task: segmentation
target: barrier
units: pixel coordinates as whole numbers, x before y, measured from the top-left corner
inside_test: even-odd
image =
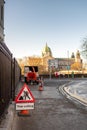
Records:
[[[39,83],[39,88],[38,89],[39,91],[43,91],[43,82],[42,79]]]
[[[18,65],[17,61],[15,60],[13,60],[12,54],[8,48],[5,43],[1,43],[0,41],[0,116],[2,115],[9,103],[11,99],[13,99],[15,94],[15,90],[18,80],[19,82],[20,75],[20,71],[21,71],[19,66]]]
[[[22,111],[18,112],[18,115],[21,116],[30,116],[29,110],[20,110]]]

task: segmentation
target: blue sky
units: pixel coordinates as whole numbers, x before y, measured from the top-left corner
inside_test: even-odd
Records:
[[[5,28],[4,32],[5,34],[5,42],[13,54],[13,56],[17,58],[21,58],[25,56],[29,56],[36,55],[41,56],[41,52],[46,43],[48,44],[48,45],[51,49],[54,57],[67,57],[67,53],[69,50],[69,53],[70,57],[72,52],[76,52],[80,47],[82,43],[83,38],[87,36],[87,0],[4,0],[6,1],[5,6],[5,19],[4,24]]]

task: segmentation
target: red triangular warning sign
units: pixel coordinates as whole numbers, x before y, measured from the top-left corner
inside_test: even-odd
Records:
[[[29,88],[25,83],[24,86],[23,86],[15,100],[16,103],[24,103],[35,102],[35,100]]]

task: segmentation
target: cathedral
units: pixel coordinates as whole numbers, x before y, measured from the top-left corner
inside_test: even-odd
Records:
[[[49,69],[50,67],[56,71],[71,69],[71,65],[75,63],[76,62],[82,63],[82,60],[81,59],[79,49],[77,52],[75,57],[74,53],[73,52],[70,58],[54,58],[52,54],[51,48],[47,45],[47,42],[46,44],[42,50],[42,53],[40,57],[38,56],[25,57],[21,59],[17,59],[18,62],[20,67],[21,67],[22,73],[23,75],[24,73],[24,66],[38,66],[39,74],[49,74]]]
[[[24,73],[24,66],[38,66],[39,74],[44,74],[48,73],[48,61],[49,59],[53,59],[52,52],[50,48],[49,46],[48,48],[47,42],[45,46],[42,50],[42,53],[40,57],[38,56],[25,57],[21,59],[17,59],[18,62],[20,67],[21,67],[22,73],[23,75]]]

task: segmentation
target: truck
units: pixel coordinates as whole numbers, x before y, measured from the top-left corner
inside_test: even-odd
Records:
[[[39,79],[38,66],[24,66],[24,75],[25,83],[29,84],[27,83],[36,84],[34,83],[39,84]]]

